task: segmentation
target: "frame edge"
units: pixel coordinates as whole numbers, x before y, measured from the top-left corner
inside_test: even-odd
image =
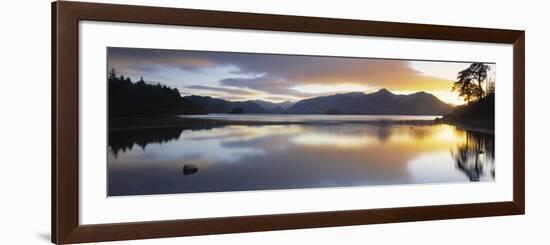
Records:
[[[51,241],[58,244],[66,243],[67,239],[79,226],[78,215],[79,211],[78,198],[78,82],[78,12],[68,7],[74,4],[62,1],[51,2],[52,34],[51,40],[52,44],[52,106],[52,181],[52,214]]]
[[[56,159],[57,155],[56,149],[57,137],[56,139],[57,121],[57,112],[56,108],[57,100],[56,86],[57,72],[56,73],[57,65],[57,2],[52,2],[51,5],[51,72],[51,242],[56,244],[57,240],[57,193],[56,184],[57,178],[56,169]]]
[[[513,189],[513,199],[520,210],[521,214],[525,214],[525,31],[521,31],[517,36],[517,37],[513,44],[513,108],[514,112],[513,117],[513,137],[514,141],[513,150],[514,148],[513,161],[514,180]]]

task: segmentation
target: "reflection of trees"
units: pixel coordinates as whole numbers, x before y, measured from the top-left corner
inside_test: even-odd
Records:
[[[411,134],[415,139],[422,140],[428,137],[432,137],[436,130],[430,130],[430,127],[420,127],[416,126],[417,127],[411,126],[410,125],[409,130],[411,133]],[[431,127],[432,129],[433,127],[433,126]]]
[[[378,140],[380,142],[384,142],[388,140],[391,136],[401,134],[413,137],[416,140],[422,140],[429,137],[433,136],[434,133],[438,131],[434,130],[432,125],[428,126],[412,124],[406,125],[387,125],[383,124],[376,127],[376,134],[374,135]]]
[[[138,130],[130,130],[114,131],[109,133],[109,137],[108,142],[110,149],[115,156],[116,157],[119,151],[126,152],[124,151],[130,150],[136,145],[140,146],[141,148],[145,149],[146,145],[152,143],[163,143],[178,139],[184,128],[150,128],[152,129]]]
[[[489,170],[492,177],[494,178],[495,174],[494,157],[494,134],[487,134],[469,131],[466,131],[466,141],[462,144],[457,146],[456,150],[450,150],[455,160],[457,168],[466,174],[471,181],[479,181],[481,177],[485,176]]]
[[[378,128],[377,133],[377,137],[380,142],[384,142],[390,137],[392,132],[391,133],[391,128],[385,125],[382,125]]]

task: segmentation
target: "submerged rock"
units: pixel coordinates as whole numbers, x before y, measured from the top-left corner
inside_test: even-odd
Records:
[[[198,170],[198,168],[193,164],[185,164],[183,167],[183,174],[186,175],[190,175],[195,174]]]

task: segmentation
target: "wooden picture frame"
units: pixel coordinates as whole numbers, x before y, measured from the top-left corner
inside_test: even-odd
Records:
[[[524,166],[525,142],[524,117],[525,31],[465,27],[355,20],[277,15],[137,6],[60,1],[52,3],[52,157],[52,243],[74,243],[215,234],[354,225],[463,218],[475,217],[524,214],[525,208]],[[78,23],[83,20],[187,26],[231,28],[241,29],[388,37],[481,42],[513,44],[513,201],[484,203],[358,210],[232,217],[89,225],[79,225],[79,75]]]

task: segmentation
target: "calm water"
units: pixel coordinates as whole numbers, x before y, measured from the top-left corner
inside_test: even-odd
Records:
[[[461,130],[449,125],[409,126],[403,125],[383,126],[352,123],[330,124],[243,126],[228,126],[195,130],[179,128],[165,128],[121,131],[110,133],[108,160],[108,196],[256,190],[383,185],[484,181],[495,180],[494,151],[494,135],[477,133]]]
[[[179,117],[183,117],[209,119],[220,119],[234,121],[251,121],[274,122],[334,122],[345,121],[349,122],[368,121],[391,120],[434,120],[435,118],[441,116],[407,115],[314,115],[310,114],[306,115],[294,114],[224,114],[207,114],[205,115],[183,115]]]

